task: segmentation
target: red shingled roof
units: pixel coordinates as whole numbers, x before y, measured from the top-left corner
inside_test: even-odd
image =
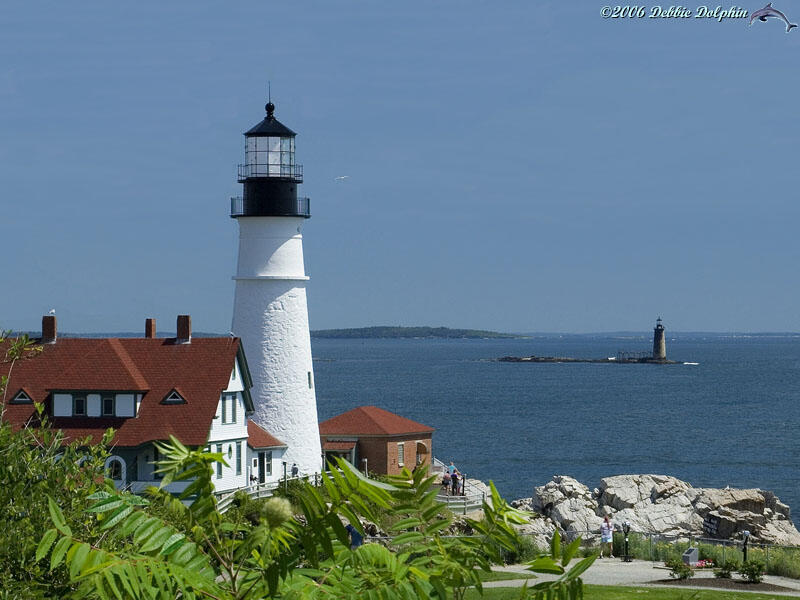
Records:
[[[248,445],[252,448],[256,449],[260,448],[281,447],[286,447],[286,444],[277,439],[264,429],[254,422],[249,419],[247,423],[248,429]]]
[[[191,344],[175,344],[174,338],[59,338],[55,344],[45,344],[40,355],[16,362],[10,376],[8,389],[14,392],[22,387],[34,401],[52,403],[51,390],[96,392],[105,391],[143,393],[137,418],[103,417],[58,417],[52,419],[53,425],[63,430],[69,439],[91,436],[96,443],[109,426],[116,429],[112,444],[123,446],[136,446],[152,440],[164,440],[173,434],[184,444],[198,447],[206,443],[221,393],[227,387],[239,346],[239,338],[192,338]],[[33,404],[16,404],[8,402],[14,397],[8,394],[5,418],[16,428],[20,428],[36,414]],[[174,388],[180,389],[186,404],[162,404],[161,400]],[[0,375],[8,374],[9,365],[0,363]],[[6,353],[0,344],[0,358]]]
[[[434,432],[433,428],[427,426],[374,406],[362,406],[351,410],[320,423],[319,427],[321,435],[398,435]]]

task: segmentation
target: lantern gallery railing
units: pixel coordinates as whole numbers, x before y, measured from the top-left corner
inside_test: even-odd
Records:
[[[284,207],[289,210],[284,210],[283,206],[279,207],[275,207],[277,211],[274,216],[288,215],[297,216],[310,217],[310,198],[306,197],[298,197],[291,207]],[[247,211],[245,205],[244,198],[240,196],[238,197],[231,197],[231,217],[248,216],[257,216],[259,215]]]
[[[242,182],[249,178],[273,177],[290,178],[299,183],[303,181],[303,165],[293,164],[295,165],[279,164],[265,164],[257,163],[255,164],[242,164],[238,165],[238,181]]]

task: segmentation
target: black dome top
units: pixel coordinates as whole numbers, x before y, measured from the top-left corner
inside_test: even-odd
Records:
[[[297,134],[274,118],[275,105],[270,101],[265,107],[267,115],[262,121],[243,134],[247,137],[276,136],[281,137],[295,137]]]

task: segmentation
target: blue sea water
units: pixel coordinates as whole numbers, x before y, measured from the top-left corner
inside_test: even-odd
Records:
[[[769,337],[681,335],[672,338],[667,334],[668,358],[700,363],[696,365],[550,364],[503,363],[493,360],[504,355],[566,356],[600,358],[615,355],[618,350],[648,350],[648,338],[574,336],[503,340],[313,339],[312,344],[320,421],[360,405],[375,405],[436,428],[432,444],[435,456],[445,461],[452,461],[470,477],[494,481],[505,498],[526,497],[556,474],[571,475],[592,488],[598,485],[600,477],[630,473],[656,473],[676,476],[698,487],[758,487],[771,490],[792,507],[800,511],[800,337]]]

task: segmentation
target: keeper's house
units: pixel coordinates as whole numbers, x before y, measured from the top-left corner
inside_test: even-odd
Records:
[[[326,463],[334,457],[343,457],[357,467],[378,474],[399,474],[404,467],[413,470],[416,465],[429,464],[432,456],[432,435],[435,429],[374,406],[361,406],[320,423],[319,427],[322,446],[326,459]]]
[[[106,462],[107,473],[119,488],[128,488],[137,493],[159,482],[153,464],[160,459],[153,442],[168,440],[171,434],[188,447],[205,447],[223,454],[229,466],[217,465],[213,478],[217,493],[245,487],[254,481],[267,482],[279,479],[283,471],[278,468],[286,446],[248,418],[253,409],[250,393],[251,381],[240,340],[234,337],[192,338],[190,316],[182,315],[177,318],[177,338],[156,338],[155,319],[146,319],[144,338],[57,338],[55,316],[43,316],[41,345],[43,352],[14,364],[0,363],[0,375],[9,375],[4,418],[17,429],[29,424],[35,426],[38,417],[33,403],[43,403],[53,426],[62,430],[68,440],[89,438],[89,443],[99,443],[108,427],[115,430],[109,457]],[[167,489],[175,494],[189,484],[175,481]]]

